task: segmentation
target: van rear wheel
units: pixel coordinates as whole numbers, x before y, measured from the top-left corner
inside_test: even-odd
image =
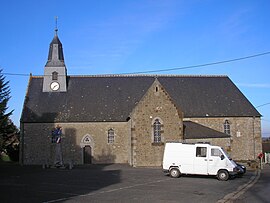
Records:
[[[227,181],[229,179],[229,175],[228,171],[224,170],[220,170],[217,175],[218,180],[225,181]]]
[[[171,174],[169,175],[173,178],[178,178],[180,176],[180,172],[179,169],[175,168],[172,168],[169,173]]]

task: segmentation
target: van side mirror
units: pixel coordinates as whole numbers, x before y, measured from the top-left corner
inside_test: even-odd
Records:
[[[222,154],[220,157],[222,161],[225,157],[223,154]]]

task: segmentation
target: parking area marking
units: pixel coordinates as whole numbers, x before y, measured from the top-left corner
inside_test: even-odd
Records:
[[[173,179],[172,178],[168,178],[166,179],[158,180],[144,183],[140,183],[128,186],[116,188],[114,189],[100,191],[87,194],[79,195],[77,195],[70,197],[56,199],[54,200],[46,201],[43,203],[52,203],[57,202],[64,201],[72,199],[76,197],[84,197],[97,195],[101,194],[114,192],[122,190],[129,189],[133,188],[147,185],[157,183],[168,181]]]

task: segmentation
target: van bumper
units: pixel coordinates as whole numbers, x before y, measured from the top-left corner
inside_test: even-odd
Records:
[[[230,176],[234,176],[238,174],[237,172],[232,171],[230,172],[229,173]]]
[[[233,171],[229,171],[229,175],[231,176],[235,176],[239,174],[239,169],[240,168],[237,167],[233,168]]]

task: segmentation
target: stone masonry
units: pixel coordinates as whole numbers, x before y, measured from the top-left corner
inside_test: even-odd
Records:
[[[133,166],[161,166],[163,157],[164,146],[166,142],[170,141],[201,142],[209,142],[213,145],[218,145],[223,147],[230,155],[234,160],[255,160],[262,149],[261,140],[261,129],[259,117],[217,117],[184,118],[182,110],[177,108],[170,96],[159,82],[157,78],[133,110],[126,122],[103,122],[43,123],[22,123],[21,128],[22,137],[21,156],[21,160],[23,164],[52,164],[54,157],[54,146],[51,142],[51,130],[59,124],[62,128],[62,150],[64,163],[84,164],[84,151],[85,147],[90,147],[91,151],[91,163],[128,163]],[[183,119],[194,122],[213,129],[217,131],[224,132],[224,121],[228,120],[230,127],[230,132],[231,138],[223,138],[193,139],[183,140]],[[161,123],[161,142],[154,144],[153,127],[153,122],[158,118]],[[108,143],[108,132],[111,128],[114,132],[114,143]]]
[[[62,127],[62,150],[64,163],[68,164],[71,160],[73,164],[83,164],[83,147],[88,145],[91,146],[92,152],[92,163],[129,163],[130,141],[129,132],[130,126],[129,122],[103,122],[99,123],[52,123],[35,124],[33,123],[29,124],[25,123],[24,128],[23,163],[26,164],[52,164],[54,155],[53,145],[51,142],[51,130],[58,124]],[[114,143],[108,144],[108,130],[112,128],[115,132],[115,139]],[[86,135],[90,138],[88,142],[84,144],[83,139]]]
[[[261,125],[260,118],[244,117],[233,117],[211,118],[189,118],[188,120],[192,121],[224,133],[224,124],[225,120],[228,120],[230,124],[231,138],[225,142],[226,139],[222,138],[220,139],[214,138],[210,140],[204,139],[199,140],[209,141],[213,144],[219,145],[223,147],[231,156],[235,160],[252,160],[256,159],[258,154],[262,151],[261,138]],[[200,141],[198,140],[192,140],[195,141]]]
[[[161,166],[163,157],[164,146],[167,141],[181,141],[183,137],[183,123],[182,112],[178,110],[166,92],[157,80],[156,80],[136,107],[132,114],[132,151],[133,159],[132,166]],[[162,122],[162,143],[153,143],[153,121],[157,118]]]

